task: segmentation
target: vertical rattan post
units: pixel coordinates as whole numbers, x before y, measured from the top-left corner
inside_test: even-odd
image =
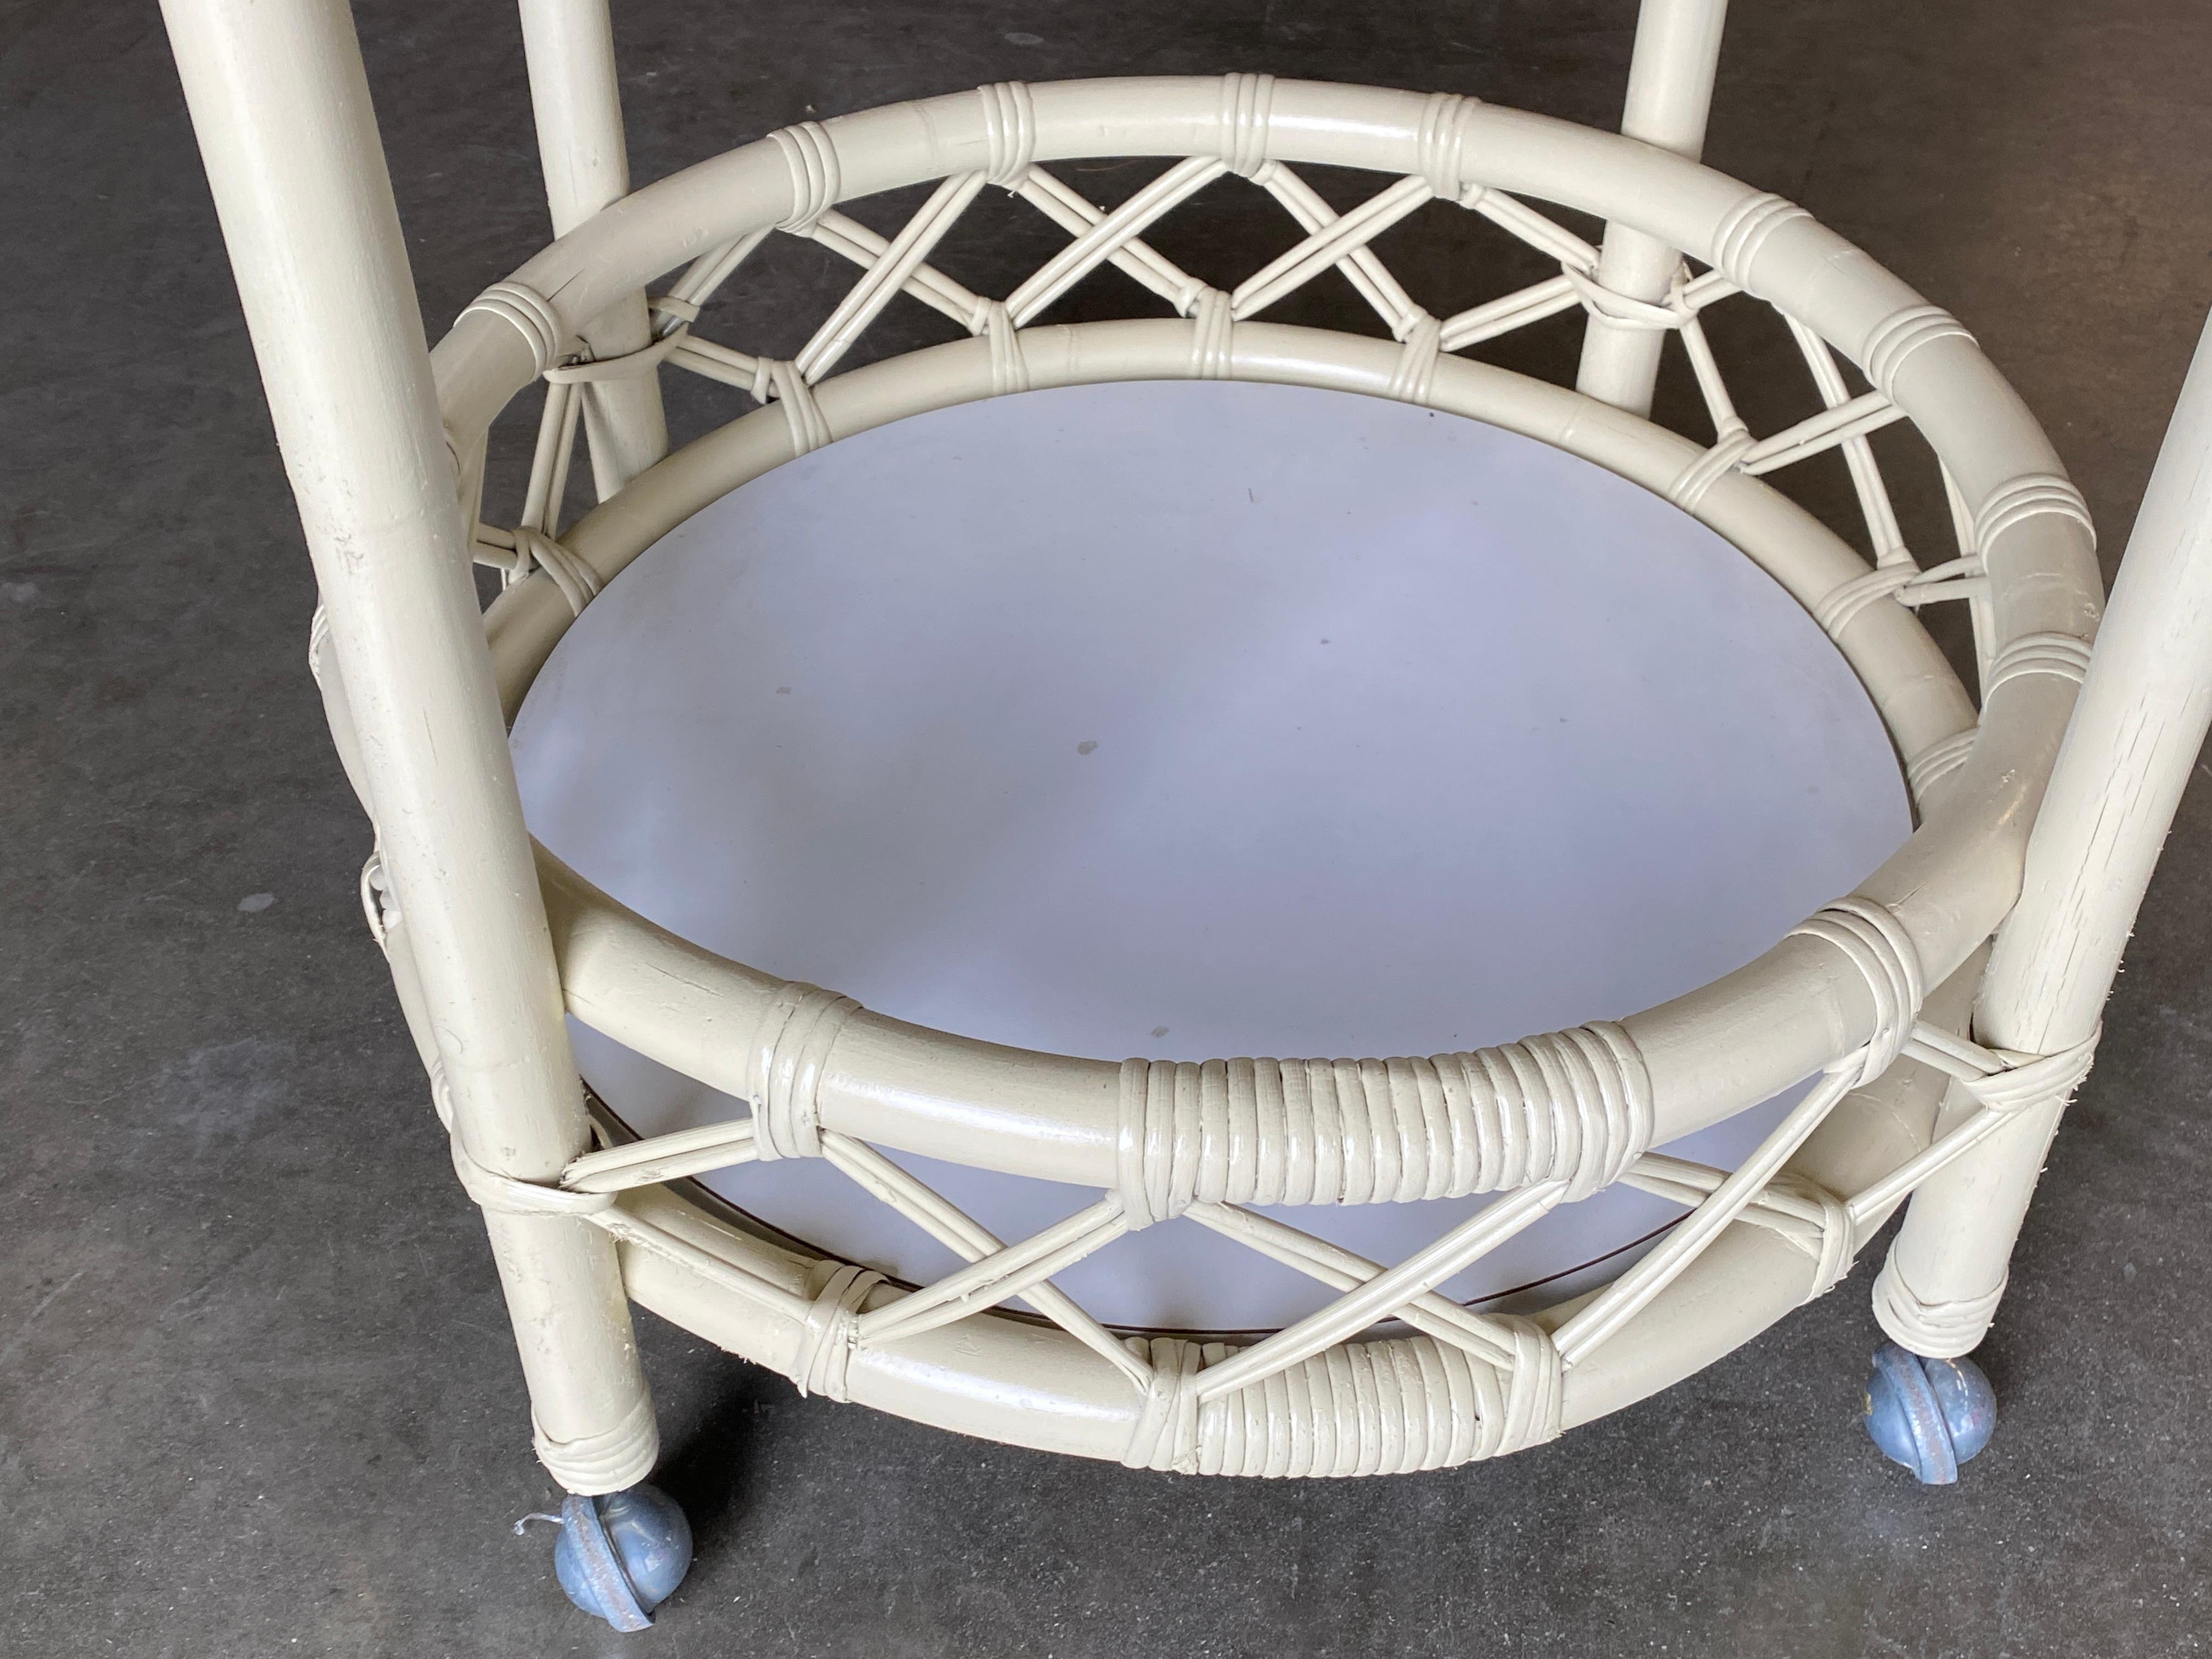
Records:
[[[1725,17],[1726,0],[1645,0],[1640,10],[1621,128],[1624,134],[1696,160],[1702,152]],[[1577,388],[1588,395],[1638,414],[1649,414],[1665,332],[1625,325],[1593,313],[1587,325]],[[1604,234],[1598,273],[1601,286],[1643,301],[1665,299],[1679,261],[1678,251],[1645,233],[1613,222]]]
[[[2030,843],[2021,901],[1997,936],[1976,1015],[1978,1036],[1991,1046],[2037,1054],[2066,1048],[2092,1037],[2167,830],[2212,720],[2212,327],[2200,343],[2155,465]],[[1897,1341],[1917,1352],[1948,1357],[1970,1351],[1984,1335],[2005,1285],[2008,1258],[2066,1100],[2062,1095],[2021,1109],[2016,1121],[1933,1176],[1916,1195],[1875,1291],[1877,1316]]]
[[[420,316],[351,19],[343,0],[167,0],[164,11],[329,620],[327,672],[342,677],[356,762],[368,791],[450,1103],[459,1154],[526,1192],[552,1180],[588,1140],[580,1092],[562,1024],[562,999],[471,574],[452,459],[437,414]],[[611,1239],[584,1219],[491,1208],[486,1216],[531,1392],[539,1455],[562,1484],[586,1493],[618,1490],[643,1478],[655,1457],[656,1437]]]
[[[629,169],[609,9],[605,0],[520,0],[520,9],[538,138],[554,233],[560,236],[629,191]],[[593,466],[595,493],[602,501],[666,453],[667,434],[658,381],[647,374],[587,383],[582,388],[584,423]],[[605,359],[639,350],[650,341],[650,320],[643,292],[628,295],[580,331],[593,357]]]

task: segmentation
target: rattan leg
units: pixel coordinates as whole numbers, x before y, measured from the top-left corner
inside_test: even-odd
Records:
[[[610,18],[605,0],[521,0],[520,15],[540,153],[555,234],[562,235],[629,191],[629,179]],[[658,381],[647,375],[596,382],[582,388],[584,423],[593,465],[595,495],[602,501],[666,453],[668,440]],[[648,345],[651,325],[643,292],[627,295],[579,331],[591,356],[602,359],[621,356]]]
[[[352,729],[343,735],[377,819],[382,858],[405,930],[399,942],[432,1033],[441,1104],[449,1103],[457,1162],[476,1175],[524,1360],[541,1457],[572,1491],[609,1492],[640,1480],[656,1456],[656,1434],[610,1240],[588,1221],[521,1204],[587,1145],[586,1121],[562,1020],[562,1000],[477,611],[448,447],[440,426],[414,291],[350,16],[343,0],[173,0],[165,12],[328,615],[328,672],[341,680]]]
[[[1640,9],[1621,130],[1625,134],[1696,160],[1702,153],[1726,14],[1726,0],[1645,0]],[[1640,415],[1650,410],[1665,334],[1628,317],[1612,318],[1593,310],[1586,328],[1577,389],[1590,396]],[[1596,276],[1601,288],[1651,304],[1666,300],[1680,265],[1680,252],[1661,240],[1617,222],[1606,227]]]
[[[1977,1015],[1978,1036],[1993,1048],[2045,1054],[2094,1042],[2102,1008],[2162,842],[2212,720],[2212,476],[2204,461],[2212,443],[2212,343],[2200,343],[2140,512],[2028,848],[2021,899],[1997,936]],[[2008,1261],[2075,1077],[2065,1087],[2021,1104],[2012,1123],[1933,1177],[1917,1194],[1875,1289],[1875,1310],[1885,1329],[1915,1353],[1961,1355],[1982,1340],[2005,1288]]]

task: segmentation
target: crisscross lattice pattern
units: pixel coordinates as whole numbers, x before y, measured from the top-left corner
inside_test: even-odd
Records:
[[[1097,1201],[1028,1239],[1004,1243],[874,1147],[821,1121],[816,1085],[855,1004],[808,985],[784,986],[752,1038],[745,1066],[751,1118],[608,1148],[576,1159],[553,1188],[493,1176],[455,1150],[464,1182],[488,1206],[578,1215],[787,1319],[799,1334],[788,1369],[804,1389],[847,1398],[859,1357],[1017,1300],[1064,1330],[1124,1376],[1140,1401],[1124,1459],[1137,1467],[1267,1475],[1368,1474],[1439,1467],[1538,1443],[1559,1431],[1562,1381],[1739,1220],[1779,1236],[1809,1259],[1811,1295],[1837,1282],[1868,1231],[1915,1186],[2027,1104],[2069,1093],[2088,1067],[2092,1045],[2045,1057],[1994,1052],[1919,1019],[1927,989],[1910,934],[1885,905],[1860,894],[1823,910],[1796,931],[1863,980],[1877,1012],[1873,1037],[1832,1065],[1740,1169],[1728,1173],[1652,1153],[1651,1081],[1630,1033],[1602,1024],[1474,1053],[1383,1060],[1128,1061],[1121,1070],[1118,1182]],[[1854,394],[1827,343],[1790,319],[1819,408],[1761,437],[1740,416],[1701,320],[1707,307],[1743,292],[1761,246],[1803,212],[1775,197],[1749,197],[1723,228],[1711,269],[1682,265],[1661,303],[1604,288],[1594,246],[1552,217],[1475,178],[1459,97],[1431,96],[1420,125],[1419,167],[1340,213],[1290,166],[1266,155],[1271,77],[1233,75],[1221,83],[1221,151],[1179,160],[1109,209],[1038,164],[1031,92],[1017,82],[982,89],[985,165],[944,180],[890,238],[841,213],[841,158],[830,130],[811,122],[771,137],[790,173],[792,210],[778,224],[709,248],[652,303],[653,343],[626,357],[585,362],[545,297],[510,281],[477,301],[525,337],[548,389],[532,472],[515,527],[478,526],[479,556],[514,581],[540,569],[578,614],[599,592],[599,574],[562,544],[560,519],[583,385],[671,367],[726,385],[781,412],[795,455],[834,440],[815,390],[902,295],[988,342],[992,390],[1013,393],[1031,385],[1029,326],[1079,282],[1111,265],[1191,323],[1189,374],[1236,373],[1236,330],[1329,270],[1340,271],[1399,345],[1390,394],[1425,403],[1443,358],[1567,312],[1679,337],[1713,432],[1666,493],[1689,511],[1729,474],[1765,475],[1838,450],[1854,487],[1873,560],[1811,608],[1832,639],[1870,607],[1965,599],[1973,614],[1985,696],[2021,676],[2081,677],[2086,652],[2068,635],[2029,635],[1991,658],[1985,548],[2027,514],[2086,514],[2063,479],[2036,477],[1971,514],[1947,472],[1956,551],[1925,569],[1909,550],[1869,437],[1900,417],[1896,378],[1913,352],[1964,331],[1944,312],[1920,305],[1890,318],[1863,354],[1869,390]],[[797,1291],[638,1218],[621,1193],[751,1159],[821,1157],[967,1264],[934,1284],[905,1290],[856,1265],[823,1261]],[[1332,1288],[1335,1301],[1252,1346],[1115,1337],[1052,1285],[1054,1275],[1129,1230],[1177,1218],[1212,1230]],[[1686,1209],[1661,1244],[1562,1321],[1476,1315],[1436,1289],[1555,1206],[1621,1180]],[[1830,1193],[1784,1166],[1848,1091],[1874,1083],[1902,1054],[1957,1078],[1973,1109],[1925,1152],[1855,1194]],[[775,232],[817,243],[859,268],[859,276],[788,361],[747,352],[696,332],[704,307]],[[1375,251],[1378,236],[1434,202],[1474,213],[1558,265],[1558,275],[1442,316],[1416,303]],[[1156,222],[1231,174],[1279,204],[1299,240],[1230,289],[1198,281],[1145,240]],[[1257,1206],[1402,1200],[1494,1190],[1504,1195],[1404,1261],[1386,1267],[1257,1211]],[[1066,241],[1000,298],[975,294],[931,260],[989,185],[1049,220]],[[1971,726],[1905,757],[1911,793],[1923,804],[1972,749]]]

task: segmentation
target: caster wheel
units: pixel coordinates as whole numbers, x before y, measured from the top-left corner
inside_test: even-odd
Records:
[[[598,1498],[568,1495],[561,1514],[562,1530],[555,1548],[555,1568],[561,1587],[577,1607],[604,1620],[618,1631],[636,1631],[651,1626],[650,1611],[671,1595],[684,1577],[692,1559],[693,1543],[688,1522],[678,1504],[654,1486],[642,1485]]]
[[[1995,1395],[1984,1372],[1969,1359],[1918,1357],[1894,1343],[1886,1342],[1875,1352],[1864,1401],[1864,1420],[1869,1436],[1890,1459],[1911,1470],[1923,1484],[1951,1484],[1958,1479],[1958,1468],[1987,1445],[1996,1423]]]

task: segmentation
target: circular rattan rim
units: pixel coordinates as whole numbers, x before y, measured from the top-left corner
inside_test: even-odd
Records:
[[[840,1114],[836,1079],[823,1076],[822,1108],[851,1133],[916,1152],[1012,1173],[1099,1186],[1113,1184],[1111,1125],[1098,1128],[1096,1101],[1119,1090],[1121,1069],[1111,1062],[1040,1055],[1052,1075],[1026,1080],[1042,1097],[1000,1133],[975,1096],[928,1106],[909,1099],[869,1118]],[[573,1007],[587,1024],[740,1098],[757,1091],[748,1054],[723,1040],[702,1048],[690,1018],[660,1019],[644,1006],[665,952],[681,954],[688,977],[722,1000],[774,994],[781,982],[676,942],[548,859],[549,888],[559,907],[622,918],[623,960],[581,957],[566,974]],[[1661,492],[1704,452],[1689,440],[1592,403],[1578,394],[1483,363],[1448,356],[1437,363],[1425,405],[1534,437]],[[605,581],[702,507],[795,457],[782,411],[771,405],[738,418],[668,459],[566,534],[568,549]],[[1902,757],[1921,754],[1973,727],[1973,708],[1951,668],[1910,611],[1892,605],[1860,609],[1835,634]],[[1865,574],[1865,562],[1832,532],[1761,479],[1737,476],[1707,491],[1692,513],[1765,568],[1811,612],[1836,589]],[[837,375],[816,391],[817,404],[836,437],[994,394],[989,343],[972,340],[907,354]],[[1192,376],[1195,325],[1178,320],[1131,320],[1036,330],[1024,348],[1031,390],[1119,379],[1170,380]],[[1243,324],[1224,377],[1376,394],[1399,354],[1391,343],[1312,329]],[[575,615],[548,580],[518,585],[495,606],[489,621],[503,701],[513,711]],[[1799,1070],[1769,1090],[1660,1132],[1662,1141],[1759,1103],[1804,1074]],[[863,1030],[888,1041],[887,1073],[912,1028],[862,1011]],[[1064,1119],[1054,1144],[1041,1146],[1030,1123],[1058,1107]],[[1940,800],[1954,771],[1923,788],[1922,805]],[[1079,1150],[1064,1144],[1086,1128],[1092,1134]]]
[[[611,584],[659,538],[706,505],[793,459],[781,411],[771,405],[736,418],[629,487],[629,509],[610,522],[593,515],[568,535],[569,550]],[[1427,407],[1530,434],[1645,485],[1676,476],[1700,453],[1698,446],[1647,422],[1600,428],[1577,418],[1589,400],[1507,370],[1455,357],[1441,362]],[[1862,626],[1839,629],[1838,647],[1859,675],[1899,756],[1923,751],[1955,731],[1972,732],[1972,708],[1954,674],[1911,611],[1896,607],[1865,612]],[[1745,478],[1742,490],[1723,493],[1709,526],[1725,528],[1742,550],[1813,613],[1821,596],[1863,571],[1863,561],[1832,532],[1761,479]],[[965,357],[939,366],[926,350],[844,373],[816,393],[839,438],[994,395],[981,342],[933,349]],[[1085,324],[1046,331],[1067,348],[1063,357],[1036,340],[1027,347],[1037,391],[1096,382],[1085,365],[1106,364],[1115,379],[1191,379],[1194,325],[1176,320]],[[1224,364],[1223,377],[1340,391],[1362,389],[1358,357],[1370,374],[1387,367],[1395,350],[1387,343],[1321,331],[1252,325],[1239,332],[1258,348],[1254,362]],[[502,700],[514,711],[579,612],[520,590],[495,615],[493,630]],[[832,1254],[697,1187],[685,1189],[769,1242],[811,1258]],[[571,977],[571,1007],[592,1027],[647,1044],[665,1029],[592,1006]],[[743,1092],[734,1059],[665,1048],[641,1050],[694,1076],[701,1065],[714,1066],[728,1092]],[[1006,1164],[968,1152],[962,1161],[1032,1175],[1026,1137],[984,1147]],[[605,1128],[626,1141],[638,1139],[617,1105],[601,1094],[596,1111]],[[572,872],[551,872],[554,891],[614,906]],[[687,976],[700,981],[729,971],[730,963],[696,962]],[[1207,1340],[1249,1339],[1253,1331],[1207,1329]],[[1578,1273],[1594,1263],[1576,1263],[1538,1282]],[[1645,1237],[1607,1251],[1608,1258],[1649,1242]]]
[[[990,1250],[938,1295],[933,1322],[842,1263],[804,1261],[710,1218],[652,1182],[732,1160],[699,1146],[582,1159],[567,1185],[625,1195],[595,1218],[623,1237],[633,1295],[823,1391],[992,1437],[1165,1467],[1258,1474],[1347,1474],[1440,1465],[1527,1445],[1683,1376],[1830,1283],[1903,1194],[1942,1073],[1923,1061],[1964,1017],[1959,972],[2014,901],[2024,837],[2063,728],[2100,599],[2086,516],[2043,435],[1961,328],[1796,207],[1644,145],[1456,98],[1237,76],[988,88],[786,131],[641,191],[544,252],[465,315],[434,356],[448,431],[467,476],[488,421],[532,377],[583,380],[655,364],[684,349],[683,283],[646,365],[564,367],[576,331],[611,302],[685,258],[734,260],[771,227],[821,238],[836,202],[915,182],[1048,191],[1040,163],[1079,155],[1184,157],[1125,208],[1070,223],[1074,247],[1004,302],[977,302],[971,339],[812,383],[803,367],[745,359],[764,408],[661,462],[561,538],[513,538],[539,565],[487,619],[510,708],[577,607],[656,537],[745,477],[854,430],[974,396],[1108,379],[1224,374],[1401,398],[1528,432],[1658,490],[1755,556],[1819,618],[1860,674],[1908,763],[1923,822],[1905,848],[1853,894],[1716,985],[1617,1023],[1431,1061],[1109,1063],[1023,1053],[919,1030],[713,957],[653,928],[546,859],[546,893],[572,1012],[613,1037],[757,1104],[750,1156],[859,1157],[867,1142],[1106,1189],[1066,1237]],[[1135,253],[1145,214],[1231,172],[1284,194],[1288,164],[1335,164],[1401,176],[1368,206],[1313,222],[1300,256],[1314,271],[1356,261],[1364,225],[1439,197],[1479,210],[1542,246],[1548,223],[1505,192],[1524,192],[1649,231],[1711,266],[1707,293],[1748,291],[1860,367],[1875,390],[1761,446],[1738,429],[1705,447],[1573,394],[1449,356],[1451,319],[1401,317],[1397,344],[1247,320],[1299,276],[1273,266],[1231,295],[1155,286],[1188,320],[1018,327],[1089,267]],[[1685,1247],[1628,1296],[1437,1335],[1413,1269],[1352,1271],[1328,1340],[1287,1349],[1290,1331],[1243,1353],[1163,1339],[1133,1354],[1068,1316],[1059,1332],[963,1312],[1045,1289],[1053,1255],[1194,1206],[1384,1200],[1517,1187],[1486,1215],[1573,1199],[1614,1178],[1654,1179],[1645,1150],[1826,1071],[1818,1106],[1768,1162],[1698,1190]],[[1866,563],[1747,471],[1845,441],[1901,412],[1929,438],[1962,506],[1986,647],[1982,721],[1897,595],[1913,576]],[[1627,327],[1686,325],[1600,289],[1570,247],[1562,259],[1568,300]],[[1367,1343],[1344,1340],[1394,1314],[1425,1334]],[[1282,1166],[1324,1153],[1338,1165],[1294,1192]],[[913,276],[895,241],[868,261],[887,283]],[[1261,1133],[1225,1147],[1224,1116],[1258,1112]],[[839,1164],[891,1202],[880,1169]]]

